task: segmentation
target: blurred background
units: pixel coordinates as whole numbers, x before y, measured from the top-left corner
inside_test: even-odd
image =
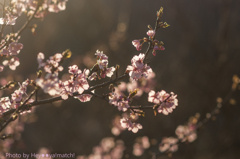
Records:
[[[35,73],[38,67],[36,57],[39,52],[43,52],[48,57],[68,49],[72,51],[72,57],[64,62],[65,69],[60,76],[66,74],[68,66],[76,64],[82,69],[92,67],[96,61],[94,54],[97,49],[103,51],[109,58],[109,66],[120,65],[119,73],[123,74],[132,57],[140,53],[132,46],[132,40],[147,37],[148,24],[154,26],[156,18],[156,13],[162,5],[164,12],[162,21],[166,21],[171,26],[158,32],[156,38],[164,42],[166,50],[157,52],[157,56],[149,56],[150,65],[156,74],[156,83],[155,91],[164,90],[178,94],[179,105],[170,115],[166,116],[162,114],[155,116],[151,110],[147,111],[145,117],[140,117],[140,122],[144,127],[136,134],[125,130],[118,138],[124,140],[127,151],[124,152],[132,158],[146,158],[146,156],[136,157],[130,155],[132,151],[135,138],[145,136],[160,142],[163,137],[174,136],[176,127],[186,123],[190,116],[200,113],[202,118],[216,106],[216,98],[226,96],[231,89],[233,74],[240,75],[240,0],[183,0],[179,1],[169,0],[80,0],[69,0],[66,10],[57,14],[48,14],[43,21],[34,21],[38,26],[34,37],[29,29],[23,33],[20,42],[25,45],[19,56],[21,64],[16,71],[6,69],[2,77],[11,76],[21,81],[27,78],[33,79],[36,77]],[[111,133],[112,121],[116,115],[122,115],[116,108],[99,99],[93,98],[89,103],[82,103],[73,98],[61,103],[55,103],[37,107],[34,113],[25,118],[24,130],[20,138],[13,143],[11,152],[23,153],[31,153],[36,152],[43,147],[47,148],[53,153],[74,153],[78,155],[87,155],[91,153],[93,147],[98,145],[102,138],[115,136]],[[232,159],[239,158],[240,152],[240,107],[239,103],[240,91],[234,95],[235,103],[224,105],[215,121],[208,122],[198,133],[198,138],[193,143],[181,144],[178,151],[173,154],[173,158],[184,159]],[[141,105],[148,105],[146,92],[141,98],[135,100],[132,104]],[[23,15],[17,22],[16,31],[26,19]],[[39,92],[42,99],[49,97],[44,92]],[[158,147],[157,145],[152,150],[157,153]],[[96,91],[99,95],[105,91]],[[168,158],[165,154],[160,159]],[[142,51],[146,50],[146,44]]]

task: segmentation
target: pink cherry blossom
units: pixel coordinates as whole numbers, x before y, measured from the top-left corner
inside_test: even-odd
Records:
[[[152,103],[159,104],[160,104],[159,92],[158,94],[158,92],[156,93],[155,91],[151,90],[148,95],[150,95],[148,97],[148,101]]]
[[[88,77],[88,78],[90,81],[98,79],[97,78],[97,72],[93,72],[95,73],[91,73],[93,74]]]
[[[121,100],[123,101],[119,101],[117,104],[118,108],[119,111],[123,111],[123,112],[127,111],[128,108],[130,108],[129,103],[129,101]]]
[[[138,123],[134,123],[130,120],[132,119],[130,118],[123,117],[120,121],[121,125],[123,128],[127,128],[128,130],[134,132],[132,133],[137,133],[139,129],[142,129],[142,125]]]
[[[147,33],[148,36],[152,38],[154,37],[156,32],[154,31],[156,30],[149,30]]]
[[[109,97],[109,103],[115,106],[117,106],[119,111],[125,111],[123,112],[127,111],[128,108],[130,108],[129,103],[129,99],[124,99],[123,96],[120,95],[114,92],[112,92]]]
[[[142,49],[142,45],[140,44],[140,40],[133,40],[132,43],[134,46],[135,48],[136,46],[136,50],[139,51]]]
[[[26,93],[27,89],[27,87],[30,83],[30,80],[28,79],[26,80],[22,83],[22,85],[19,83],[18,83],[20,87],[19,89],[23,94]]]
[[[76,65],[71,66],[67,67],[69,68],[69,73],[72,74],[77,74],[78,72],[78,66]]]
[[[104,53],[103,55],[103,51],[101,51],[97,50],[95,54],[96,55],[98,59],[103,60],[107,60],[108,58]]]
[[[83,95],[76,96],[74,97],[78,99],[82,102],[87,102],[91,100],[92,96],[91,94],[81,94]]]
[[[127,67],[127,71],[129,71],[129,75],[131,80],[137,80],[141,78],[143,75],[146,79],[148,76],[148,74],[152,72],[152,69],[146,64],[143,63],[145,56],[145,54],[140,53],[138,56],[136,55],[133,57],[131,61],[132,65],[130,65]]]
[[[3,109],[4,110],[8,108],[10,108],[11,104],[9,97],[3,97],[1,98],[0,99],[0,110]]]
[[[158,105],[158,113],[163,113],[165,115],[169,115],[167,114],[172,113],[173,109],[175,109],[178,104],[177,95],[175,95],[172,91],[170,94],[166,93],[163,89],[161,92],[157,92],[157,93],[153,90],[149,92],[148,101],[154,103]]]
[[[162,90],[159,94],[161,102],[162,102],[158,108],[158,112],[161,113],[165,114],[163,115],[169,115],[167,114],[172,113],[173,109],[175,109],[178,104],[177,95],[176,95],[172,92],[169,94]]]
[[[11,94],[12,98],[11,99],[16,102],[20,102],[22,99],[22,95],[23,95],[22,91],[18,90],[15,90],[14,93]]]

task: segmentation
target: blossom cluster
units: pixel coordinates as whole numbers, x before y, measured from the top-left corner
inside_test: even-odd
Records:
[[[19,82],[19,89],[15,90],[11,95],[11,98],[7,97],[4,97],[0,98],[0,114],[4,113],[7,110],[11,108],[15,108],[16,109],[20,105],[23,98],[23,95],[26,94],[27,90],[27,86],[30,84],[30,80],[26,79],[28,80],[24,81],[21,85]]]
[[[89,84],[90,81],[107,77],[111,77],[110,82],[112,86],[119,84],[115,82],[111,83],[113,74],[118,67],[108,67],[108,56],[101,51],[97,50],[95,54],[97,57],[97,61],[91,70],[87,69],[82,70],[76,65],[68,66],[69,80],[62,80],[58,77],[60,72],[64,70],[61,64],[66,57],[64,53],[57,53],[45,60],[45,55],[41,52],[37,55],[38,67],[46,72],[39,71],[36,81],[31,83],[35,86],[35,91],[40,88],[51,96],[60,96],[63,100],[67,100],[70,96],[78,99],[82,102],[90,101],[93,95],[97,96],[92,88]],[[133,56],[131,60],[131,65],[127,65],[125,76],[129,75],[131,82],[127,84],[129,95],[127,97],[118,90],[119,86],[116,89],[112,88],[110,93],[108,93],[108,98],[109,104],[116,106],[118,110],[124,112],[131,111],[130,115],[125,115],[121,118],[119,117],[112,130],[115,135],[119,135],[124,129],[136,133],[144,127],[141,124],[136,122],[143,111],[139,109],[134,109],[130,105],[130,100],[135,96],[141,96],[144,92],[148,93],[148,101],[155,104],[153,108],[158,110],[158,112],[167,115],[173,111],[178,105],[177,95],[172,92],[169,94],[164,91],[156,92],[152,90],[156,82],[152,82],[155,74],[145,61],[148,52]],[[22,13],[26,13],[28,17],[44,18],[48,12],[58,12],[64,10],[67,0],[12,0],[11,3],[13,7],[12,10],[6,10],[4,17],[0,18],[0,24],[5,25],[15,25],[17,19]],[[89,156],[78,156],[79,159],[86,159],[103,158],[107,159],[114,158],[121,158],[125,149],[124,144],[120,139],[115,143],[113,138],[106,138],[101,141],[100,145],[93,149],[93,153]],[[3,65],[8,66],[13,70],[20,64],[17,56],[23,47],[22,43],[18,43],[18,36],[14,37],[14,34],[12,40],[8,45],[7,41],[3,40],[0,46],[3,46],[0,55],[11,59],[3,61]],[[26,80],[21,84],[19,83],[20,88],[12,93],[11,98],[7,97],[0,98],[0,115],[10,108],[17,109],[22,103],[24,94],[27,95],[27,87],[30,83],[30,80]],[[195,129],[194,125],[188,124],[188,126],[179,126],[175,132],[179,139],[171,138],[164,138],[159,148],[160,151],[176,151],[177,147],[176,145],[178,141],[193,141],[195,137],[186,138],[186,136],[189,132],[193,132]],[[156,50],[164,50],[163,43],[156,40],[155,39],[156,30],[150,29],[147,33],[149,39],[145,38],[133,41],[132,43],[139,52],[142,48],[143,43],[148,42],[150,44],[149,48],[153,49],[153,55],[156,56]],[[143,137],[140,141],[134,144],[133,154],[137,156],[143,154],[144,150],[150,147],[149,139],[147,137]],[[5,66],[0,66],[0,70],[1,72]],[[31,98],[27,104],[34,101]],[[116,82],[118,79],[117,71],[116,73]],[[26,113],[26,111],[22,111],[21,114]],[[101,97],[105,98],[106,96]]]
[[[164,151],[170,152],[174,152],[178,150],[178,143],[179,141],[184,142],[188,141],[189,142],[193,142],[197,137],[196,131],[197,125],[196,125],[200,116],[198,113],[194,116],[189,118],[189,120],[187,124],[185,125],[180,125],[176,128],[175,133],[177,137],[164,137],[161,142],[159,146],[159,150],[162,152],[166,152]]]
[[[122,95],[117,94],[116,92],[113,92],[109,94],[109,103],[112,105],[117,106],[119,111],[123,111],[123,112],[127,111],[128,108],[130,108],[129,104],[130,98],[127,97],[127,98]]]
[[[146,79],[148,76],[148,74],[152,72],[152,69],[146,64],[144,64],[144,62],[145,54],[140,53],[138,56],[136,55],[132,58],[131,63],[132,64],[127,67],[127,72],[128,70],[129,74],[131,80],[137,80],[141,78],[143,75]]]
[[[114,141],[114,138],[110,137],[107,137],[102,139],[99,145],[93,148],[93,152],[88,156],[77,156],[77,159],[101,159],[119,159],[123,157],[123,154],[125,149],[124,142],[121,140]]]
[[[156,92],[152,90],[152,91],[149,92],[148,101],[157,105],[158,114],[159,113],[163,113],[165,115],[169,115],[167,114],[172,113],[173,109],[175,109],[177,105],[178,107],[178,102],[177,95],[175,95],[172,91],[170,94],[166,93],[167,92],[163,90],[159,92]]]
[[[104,78],[107,76],[107,77],[111,77],[112,76],[114,71],[115,71],[115,68],[113,67],[108,68],[108,58],[105,54],[104,55],[102,51],[97,50],[95,54],[97,57],[97,65],[100,70],[100,75],[103,79]],[[92,73],[91,79],[96,79],[97,75],[96,71],[93,75]]]
[[[8,47],[6,46],[1,50],[0,55],[0,56],[4,56],[9,58],[3,61],[3,65],[0,65],[0,72],[3,71],[5,65],[6,66],[10,66],[8,67],[12,70],[15,70],[17,66],[21,65],[20,64],[19,59],[15,56],[18,55],[23,48],[23,44],[15,42],[11,42],[13,43],[10,43]]]
[[[5,6],[4,11],[3,17],[0,18],[0,24],[3,25],[1,33],[1,35],[3,31],[3,27],[6,25],[15,25],[18,18],[20,16],[24,13],[26,13],[28,17],[34,14],[35,19],[36,18],[44,18],[47,14],[48,12],[52,12],[56,13],[60,11],[62,11],[66,9],[66,2],[69,0],[41,0],[43,1],[35,0],[11,0],[11,9],[7,6],[2,5],[4,8]],[[3,56],[7,58],[7,59],[3,61],[2,65],[0,65],[0,72],[4,71],[4,66],[9,66],[10,70],[15,70],[17,66],[21,65],[20,64],[19,59],[15,56],[18,55],[21,49],[23,49],[23,44],[19,43],[18,42],[18,41],[20,37],[18,33],[13,33],[11,34],[7,34],[3,40],[2,39],[2,35],[0,39],[1,41],[0,48],[1,46],[0,56]]]
[[[35,0],[12,0],[11,3],[12,11],[6,10],[5,17],[0,18],[0,24],[9,25],[15,25],[16,21],[16,20],[22,13],[26,13],[27,11],[28,16],[34,13],[34,12],[37,8],[39,9],[36,14],[35,17],[37,18],[41,18],[45,17],[48,12],[52,12],[57,13],[57,12],[65,10],[66,6],[66,2],[69,0],[45,0],[41,1]]]
[[[44,67],[45,72],[50,73],[61,71],[63,70],[63,67],[59,65],[59,64],[63,57],[61,53],[57,53],[53,56],[49,57],[50,58],[45,61],[47,62],[43,62],[44,58],[45,60],[45,55],[41,52],[40,52],[37,57],[37,59],[39,66],[38,68]]]
[[[121,125],[123,128],[127,128],[128,130],[134,132],[132,133],[137,133],[139,129],[142,129],[143,128],[141,124],[140,123],[132,122],[135,120],[135,116],[137,115],[133,114],[135,115],[130,115],[130,117],[123,117],[120,121]]]
[[[73,96],[74,91],[75,92],[79,92],[77,93],[81,94],[90,87],[89,86],[87,79],[89,72],[89,71],[90,70],[86,69],[82,72],[78,67],[77,65],[74,65],[69,67],[69,73],[73,75],[70,76],[70,79],[64,82],[60,81],[59,80],[58,89],[59,87],[61,97],[65,100],[68,99],[68,95]],[[78,96],[80,100],[86,102],[84,101],[89,101],[91,97],[91,95],[87,95],[83,96]]]
[[[83,102],[89,101],[91,99],[92,95],[86,94],[81,95],[83,92],[89,88],[89,85],[87,79],[89,74],[89,70],[87,68],[83,71],[79,70],[77,65],[69,66],[70,79],[65,81],[63,81],[59,80],[58,75],[58,71],[62,71],[63,67],[59,65],[59,63],[63,57],[63,55],[59,53],[55,54],[55,55],[50,57],[46,62],[43,62],[44,56],[43,52],[38,54],[38,58],[39,68],[44,67],[45,72],[47,72],[47,73],[44,80],[44,78],[39,78],[36,80],[36,84],[43,89],[45,93],[47,93],[52,96],[59,95],[61,96],[63,100],[67,100],[69,96],[73,96],[73,93],[78,92],[79,94],[76,98]]]

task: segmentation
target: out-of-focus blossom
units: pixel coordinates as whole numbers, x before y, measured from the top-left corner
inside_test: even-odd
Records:
[[[128,65],[127,70],[128,72],[129,70],[129,75],[131,80],[137,80],[141,78],[143,75],[146,79],[148,76],[148,74],[152,72],[152,69],[146,64],[143,63],[145,56],[145,54],[140,53],[138,56],[136,55],[133,57],[131,61],[131,65]]]
[[[77,156],[77,159],[121,159],[123,155],[123,151],[125,150],[124,142],[121,140],[114,141],[114,138],[110,137],[106,137],[105,139],[104,137],[99,145],[99,146],[94,147],[92,153],[88,156]]]
[[[142,146],[140,145],[142,144],[136,143],[135,143],[133,147],[133,154],[136,156],[141,156],[144,152],[144,150]]]
[[[0,71],[1,73],[4,69],[4,66],[0,65]]]
[[[4,18],[0,18],[0,24],[3,25],[15,25],[16,21],[16,18],[17,20],[18,16],[13,15],[9,13],[6,13]]]
[[[115,145],[114,138],[110,137],[106,137],[108,138],[105,138],[101,140],[101,144],[100,144],[102,148],[103,152],[109,152]]]
[[[140,138],[137,138],[137,140],[133,147],[133,154],[136,156],[141,156],[144,152],[144,150],[150,147],[150,145],[149,140],[147,136],[144,136]]]
[[[59,13],[57,12],[62,11],[66,9],[66,2],[69,0],[62,0],[60,1],[56,2],[58,3],[50,4],[48,7],[48,11],[50,12]]]
[[[120,121],[121,117],[119,116],[117,116],[113,119],[112,124],[113,126],[111,130],[112,134],[116,136],[120,135],[120,133],[124,130],[126,129],[122,127]],[[125,116],[125,114],[122,115]]]
[[[182,142],[185,142],[186,140],[190,142],[194,142],[192,141],[196,140],[197,136],[195,128],[195,125],[193,125],[189,123],[188,125],[179,125],[175,131],[175,133]]]
[[[23,49],[23,44],[15,42],[11,42],[13,43],[10,43],[8,48],[9,52],[9,54],[10,56],[19,54],[20,50]]]
[[[162,141],[159,146],[159,150],[162,152],[168,151],[169,152],[176,152],[178,149],[178,144],[177,146],[178,139],[173,137],[166,137],[162,139]]]
[[[44,92],[50,94],[48,95],[55,96],[57,93],[58,95],[59,90],[58,89],[58,81],[59,83],[58,75],[56,73],[52,74],[50,73],[46,75],[45,78],[44,80],[44,78],[40,78],[36,79],[36,83],[39,87],[43,89]]]
[[[11,70],[16,70],[16,67],[20,65],[19,59],[17,57],[13,57],[13,58],[10,59],[12,60],[7,60],[3,61],[3,65],[6,66],[8,65]]]

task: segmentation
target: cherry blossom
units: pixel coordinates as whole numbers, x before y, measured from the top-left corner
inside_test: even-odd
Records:
[[[46,62],[43,62],[43,61],[45,57],[43,53],[41,52],[40,52],[37,57],[37,59],[39,66],[38,68],[44,67],[45,72],[52,73],[52,71],[56,72],[64,70],[63,69],[63,67],[59,65],[59,63],[62,59],[63,57],[61,53],[57,53],[53,56],[50,56],[49,59],[46,60]]]
[[[95,54],[96,55],[98,59],[105,60],[109,59],[108,58],[104,53],[103,55],[103,51],[101,51],[97,50]]]
[[[156,30],[149,30],[147,33],[148,36],[152,38],[154,37],[156,32],[154,31]]]
[[[117,106],[119,111],[125,111],[123,112],[127,111],[128,108],[130,108],[129,103],[129,99],[122,98],[124,97],[120,95],[117,95],[119,94],[113,92],[113,94],[112,92],[109,96],[109,103],[115,106]]]
[[[142,125],[138,123],[135,123],[131,121],[131,118],[129,118],[123,117],[120,121],[121,125],[123,128],[127,128],[128,130],[134,132],[132,133],[137,133],[139,129],[142,129]]]
[[[9,97],[4,97],[0,98],[0,110],[3,109],[11,108],[10,107],[11,103]]]
[[[11,99],[16,102],[20,102],[22,100],[22,96],[23,94],[21,90],[15,90],[13,94],[11,94],[12,98]]]
[[[143,75],[146,79],[148,76],[148,74],[152,72],[152,69],[146,64],[143,63],[145,56],[145,54],[140,53],[138,56],[136,55],[133,57],[131,61],[132,65],[127,67],[127,71],[129,71],[129,75],[131,80],[137,80],[141,78]]]
[[[141,46],[140,40],[133,40],[132,43],[135,48],[136,46],[136,50],[139,51],[142,49],[142,44]]]
[[[90,101],[93,95],[89,94],[84,94],[80,95],[73,97],[76,98],[80,100],[82,102],[86,102]],[[94,90],[91,92],[94,93]]]
[[[115,71],[115,68],[113,67],[108,68],[108,57],[104,54],[103,54],[102,50],[101,53],[98,49],[95,54],[96,55],[98,60],[97,61],[97,66],[99,67],[100,71],[100,75],[103,79],[104,78],[107,76],[107,77],[111,77],[112,76],[114,71]],[[93,77],[89,78],[93,80],[94,79],[96,79],[96,74],[94,74]]]
[[[148,101],[154,103],[158,105],[158,113],[163,113],[165,115],[169,115],[167,114],[172,113],[173,109],[175,109],[178,104],[177,95],[175,95],[172,91],[170,94],[166,93],[163,89],[161,92],[157,92],[153,91],[153,90],[149,92],[149,94]]]

